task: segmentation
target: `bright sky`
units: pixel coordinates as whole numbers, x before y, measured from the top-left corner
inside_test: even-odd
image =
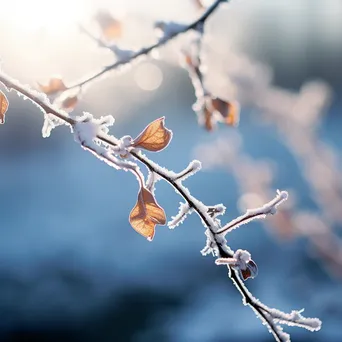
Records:
[[[87,0],[60,0],[56,1],[34,0],[10,0],[3,3],[1,9],[2,14],[0,16],[4,20],[10,22],[12,27],[15,27],[19,30],[25,30],[29,35],[31,31],[44,28],[54,31],[62,31],[69,27],[73,22],[81,20],[89,13],[91,1]]]
[[[100,8],[105,8],[118,13],[120,17],[124,12],[131,13],[148,13],[152,18],[157,16],[174,15],[181,18],[185,11],[179,11],[183,8],[190,9],[189,4],[186,4],[187,1],[172,0],[173,1],[147,0],[118,0],[114,1],[106,0],[60,0],[56,1],[40,0],[10,0],[8,1],[1,1],[0,19],[6,21],[13,27],[24,30],[28,34],[32,31],[43,28],[55,33],[58,31],[65,32],[72,25],[78,22],[87,21]]]
[[[70,0],[2,0],[0,7],[0,59],[5,70],[24,81],[41,80],[45,79],[52,74],[66,75],[72,81],[82,76],[91,70],[97,70],[102,66],[113,62],[113,56],[110,52],[100,48],[88,37],[80,32],[77,25],[80,23],[96,36],[100,36],[99,26],[94,22],[93,17],[99,9],[107,10],[116,18],[123,19],[125,36],[123,42],[125,48],[136,49],[144,45],[153,43],[156,38],[153,31],[153,24],[156,19],[190,21],[198,15],[190,0]],[[158,87],[160,76],[156,70],[150,67],[149,71],[156,74],[156,84],[152,85],[139,82],[142,88]],[[143,75],[145,71],[146,67],[139,72]]]

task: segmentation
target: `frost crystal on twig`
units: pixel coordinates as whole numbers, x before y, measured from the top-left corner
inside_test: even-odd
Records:
[[[301,314],[304,310],[305,309],[298,310],[300,311],[294,310],[289,314],[284,313],[279,310],[275,309],[270,309],[269,312],[275,322],[281,324],[285,324],[291,326],[296,326],[304,328],[310,331],[316,331],[320,329],[322,323],[319,319],[315,318],[308,318],[301,315]]]
[[[175,174],[173,177],[174,180],[178,181],[182,181],[193,175],[199,171],[200,171],[201,167],[201,162],[197,160],[194,160],[189,163],[189,164],[184,170],[179,173]]]
[[[133,141],[132,137],[127,135],[127,136],[122,137],[118,142],[118,145],[112,148],[112,149],[114,153],[119,155],[124,158],[128,156],[129,153],[128,148],[132,146]]]
[[[155,186],[158,180],[162,179],[161,178],[157,173],[153,171],[149,171],[149,173],[146,182],[146,188],[153,194],[154,194]]]
[[[318,318],[307,318],[301,315],[304,309],[298,311],[294,310],[288,314],[276,309],[270,308],[264,305],[261,305],[262,310],[265,317],[267,317],[268,322],[271,322],[270,327],[270,331],[275,337],[277,341],[282,342],[291,342],[290,335],[284,332],[281,325],[285,325],[298,327],[306,329],[313,332],[321,329],[322,323]]]
[[[122,49],[118,46],[114,44],[114,45],[109,46],[110,50],[115,54],[116,58],[122,62],[127,61],[129,61],[131,58],[135,53],[135,51]]]
[[[231,266],[234,270],[238,271],[241,277],[245,280],[249,278],[254,278],[256,277],[258,273],[258,269],[256,264],[255,263],[251,258],[251,256],[249,252],[245,250],[238,249],[234,254],[232,258],[217,258],[214,262],[218,265],[224,265]]]
[[[278,206],[288,198],[288,193],[285,191],[281,191],[277,190],[277,196],[272,200],[263,206],[259,208],[253,209],[248,209],[245,214],[233,220],[227,224],[216,233],[221,234],[227,234],[227,232],[235,229],[242,225],[243,225],[251,221],[256,219],[265,218],[268,214],[274,215]]]
[[[46,138],[50,136],[51,135],[51,131],[58,126],[66,124],[65,123],[65,122],[57,118],[54,115],[46,113],[44,115],[44,121],[42,129],[42,134],[43,138]]]
[[[89,147],[93,147],[94,143],[94,138],[95,140],[98,130],[98,125],[93,121],[93,117],[91,114],[85,113],[84,116],[80,117],[77,122],[73,125],[74,136],[76,141],[80,143],[81,145],[85,145]]]
[[[209,207],[208,208],[208,213],[211,217],[215,218],[220,215],[224,215],[226,210],[226,207],[222,204],[217,204],[217,205]]]
[[[173,219],[167,223],[170,229],[173,229],[182,223],[186,218],[188,214],[191,214],[192,210],[189,205],[188,203],[180,203],[179,211],[177,215],[171,218]]]
[[[166,40],[170,39],[171,36],[174,35],[179,32],[186,30],[188,25],[183,24],[174,22],[173,21],[167,22],[161,21],[157,21],[154,26],[158,37],[162,40]]]

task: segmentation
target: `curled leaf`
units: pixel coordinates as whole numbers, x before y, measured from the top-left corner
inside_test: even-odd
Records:
[[[158,205],[154,197],[150,191],[143,187],[139,191],[137,202],[135,206],[132,210],[129,217],[129,221],[131,225],[137,232],[145,237],[152,242],[155,232],[155,226],[158,224],[165,225],[166,221],[165,211]]]
[[[211,99],[211,104],[214,110],[219,113],[221,117],[221,121],[222,121],[228,125],[235,126],[239,123],[239,106],[237,102],[231,102],[223,100],[219,98],[215,98]]]
[[[136,139],[134,139],[132,146],[145,149],[153,152],[157,152],[162,150],[167,147],[172,137],[172,132],[166,128],[165,129],[164,122],[164,116],[150,123]]]
[[[248,251],[244,251],[239,249],[235,252],[233,257],[225,258],[217,258],[214,262],[218,265],[226,265],[238,272],[240,277],[245,281],[250,278],[255,278],[258,274],[258,268],[255,262],[250,258],[250,254]]]
[[[256,277],[258,273],[258,268],[255,262],[252,259],[247,263],[246,267],[247,265],[246,269],[239,269],[239,272],[243,279],[245,281],[250,278],[252,278],[252,279]]]
[[[56,78],[51,78],[48,84],[49,85],[43,85],[39,83],[38,84],[39,89],[47,95],[52,95],[62,91],[66,90],[67,88],[61,78],[55,77]]]
[[[64,110],[68,111],[72,111],[75,107],[78,101],[78,97],[76,95],[74,96],[70,96],[66,98],[62,101],[61,106]]]
[[[200,97],[194,107],[199,119],[200,124],[204,125],[204,126],[208,131],[212,131],[215,127],[217,122],[222,122],[228,125],[233,126],[237,126],[239,122],[239,105],[236,101],[231,102],[223,100],[219,98],[208,96]]]
[[[107,12],[103,11],[99,11],[95,16],[95,19],[99,25],[101,29],[103,35],[105,39],[110,41],[113,40],[120,38],[122,35],[122,23],[114,18]]]
[[[4,124],[5,120],[5,115],[7,111],[9,104],[8,100],[5,94],[3,94],[0,90],[0,123],[3,124]]]

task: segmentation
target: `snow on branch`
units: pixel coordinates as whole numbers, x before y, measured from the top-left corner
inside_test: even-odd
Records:
[[[276,323],[289,325],[290,326],[295,326],[299,327],[304,328],[310,331],[316,331],[320,329],[321,327],[321,322],[319,319],[315,318],[307,318],[301,315],[301,314],[304,310],[305,309],[298,310],[300,311],[294,310],[289,314],[285,314],[282,312],[276,309],[271,309],[267,311],[269,314]]]
[[[176,181],[182,181],[192,176],[199,171],[200,171],[201,167],[201,162],[197,160],[194,160],[189,163],[189,164],[184,170],[178,173],[173,175],[173,179]]]
[[[158,36],[161,40],[170,40],[170,36],[171,37],[179,32],[186,31],[188,27],[188,25],[182,24],[175,22],[171,21],[169,22],[161,21],[157,21],[154,26]]]
[[[167,223],[170,229],[173,229],[182,223],[183,223],[189,213],[190,215],[192,211],[188,203],[180,203],[179,211],[177,215],[171,218],[173,219]]]
[[[319,319],[315,318],[309,318],[303,317],[301,313],[305,310],[303,309],[298,311],[294,309],[291,313],[287,314],[276,309],[270,308],[264,305],[260,305],[261,309],[264,315],[271,323],[272,330],[269,331],[274,335],[277,342],[291,342],[290,335],[284,332],[282,325],[292,326],[306,329],[312,332],[317,331],[321,329],[322,323]]]
[[[263,218],[270,214],[273,215],[275,214],[278,206],[288,198],[288,193],[285,191],[281,191],[277,190],[277,195],[274,199],[259,208],[253,209],[248,209],[245,214],[233,220],[216,232],[220,234],[226,235],[230,231],[235,229],[253,220]]]
[[[211,217],[215,218],[220,215],[224,215],[226,210],[226,207],[222,204],[217,204],[217,205],[209,207],[208,208],[208,212]]]
[[[321,325],[319,319],[305,318],[297,310],[289,314],[269,308],[254,297],[248,290],[243,281],[256,276],[257,272],[256,263],[252,260],[249,252],[241,250],[233,251],[227,244],[225,236],[228,232],[256,218],[263,218],[270,214],[275,214],[277,206],[287,199],[288,195],[285,191],[278,192],[275,198],[260,208],[248,210],[246,214],[235,219],[223,227],[216,216],[224,213],[223,205],[207,206],[193,196],[181,181],[183,177],[198,169],[198,162],[190,164],[191,168],[185,168],[191,171],[186,173],[178,179],[174,178],[175,172],[160,166],[143,154],[141,150],[145,150],[152,153],[160,151],[167,147],[172,137],[172,132],[164,126],[164,118],[157,119],[148,125],[135,140],[128,136],[119,139],[109,134],[109,126],[113,123],[113,119],[109,117],[94,119],[88,112],[78,118],[72,118],[67,113],[57,109],[43,96],[5,75],[0,72],[0,83],[22,95],[28,98],[40,108],[45,114],[51,115],[62,121],[71,128],[76,140],[85,149],[114,168],[130,171],[136,175],[140,185],[137,201],[128,218],[132,226],[137,232],[151,241],[155,235],[155,226],[166,224],[166,216],[164,210],[157,202],[152,190],[157,178],[165,180],[184,200],[179,213],[171,222],[170,226],[174,226],[182,222],[187,214],[192,211],[198,215],[204,227],[207,238],[206,246],[202,251],[203,256],[212,253],[217,257],[216,263],[226,265],[229,271],[229,277],[241,294],[244,304],[251,307],[273,335],[276,341],[282,342],[289,341],[289,335],[283,332],[280,324],[294,325],[314,331],[319,329]],[[151,172],[147,185],[139,168],[138,161]],[[5,100],[5,111],[9,105]]]
[[[146,188],[153,194],[154,192],[156,183],[161,179],[158,174],[153,171],[150,171],[147,178],[146,183]]]
[[[244,280],[251,278],[255,278],[258,273],[258,269],[256,264],[251,258],[251,256],[249,252],[245,250],[238,249],[234,254],[232,258],[217,258],[214,262],[218,265],[226,265],[231,267],[235,270],[239,272],[240,277]]]

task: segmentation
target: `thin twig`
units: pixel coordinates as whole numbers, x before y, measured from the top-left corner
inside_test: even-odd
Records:
[[[112,64],[105,67],[100,71],[68,87],[68,89],[71,89],[84,86],[86,84],[96,79],[110,71],[114,70],[123,65],[131,63],[139,57],[148,55],[150,53],[155,49],[159,48],[175,38],[181,34],[183,34],[191,30],[196,29],[199,25],[203,25],[206,21],[218,7],[222,2],[227,2],[230,0],[216,0],[198,19],[181,30],[173,33],[165,38],[160,40],[156,43],[142,49],[133,54],[129,59],[119,60]],[[80,27],[84,32],[94,40],[103,46],[105,45],[99,42],[101,41],[94,37],[87,31],[81,27]]]
[[[105,48],[109,48],[109,46],[102,41],[103,40],[97,38],[86,29],[86,28],[82,26],[84,25],[78,24],[79,30],[86,35],[95,42],[101,47]]]

